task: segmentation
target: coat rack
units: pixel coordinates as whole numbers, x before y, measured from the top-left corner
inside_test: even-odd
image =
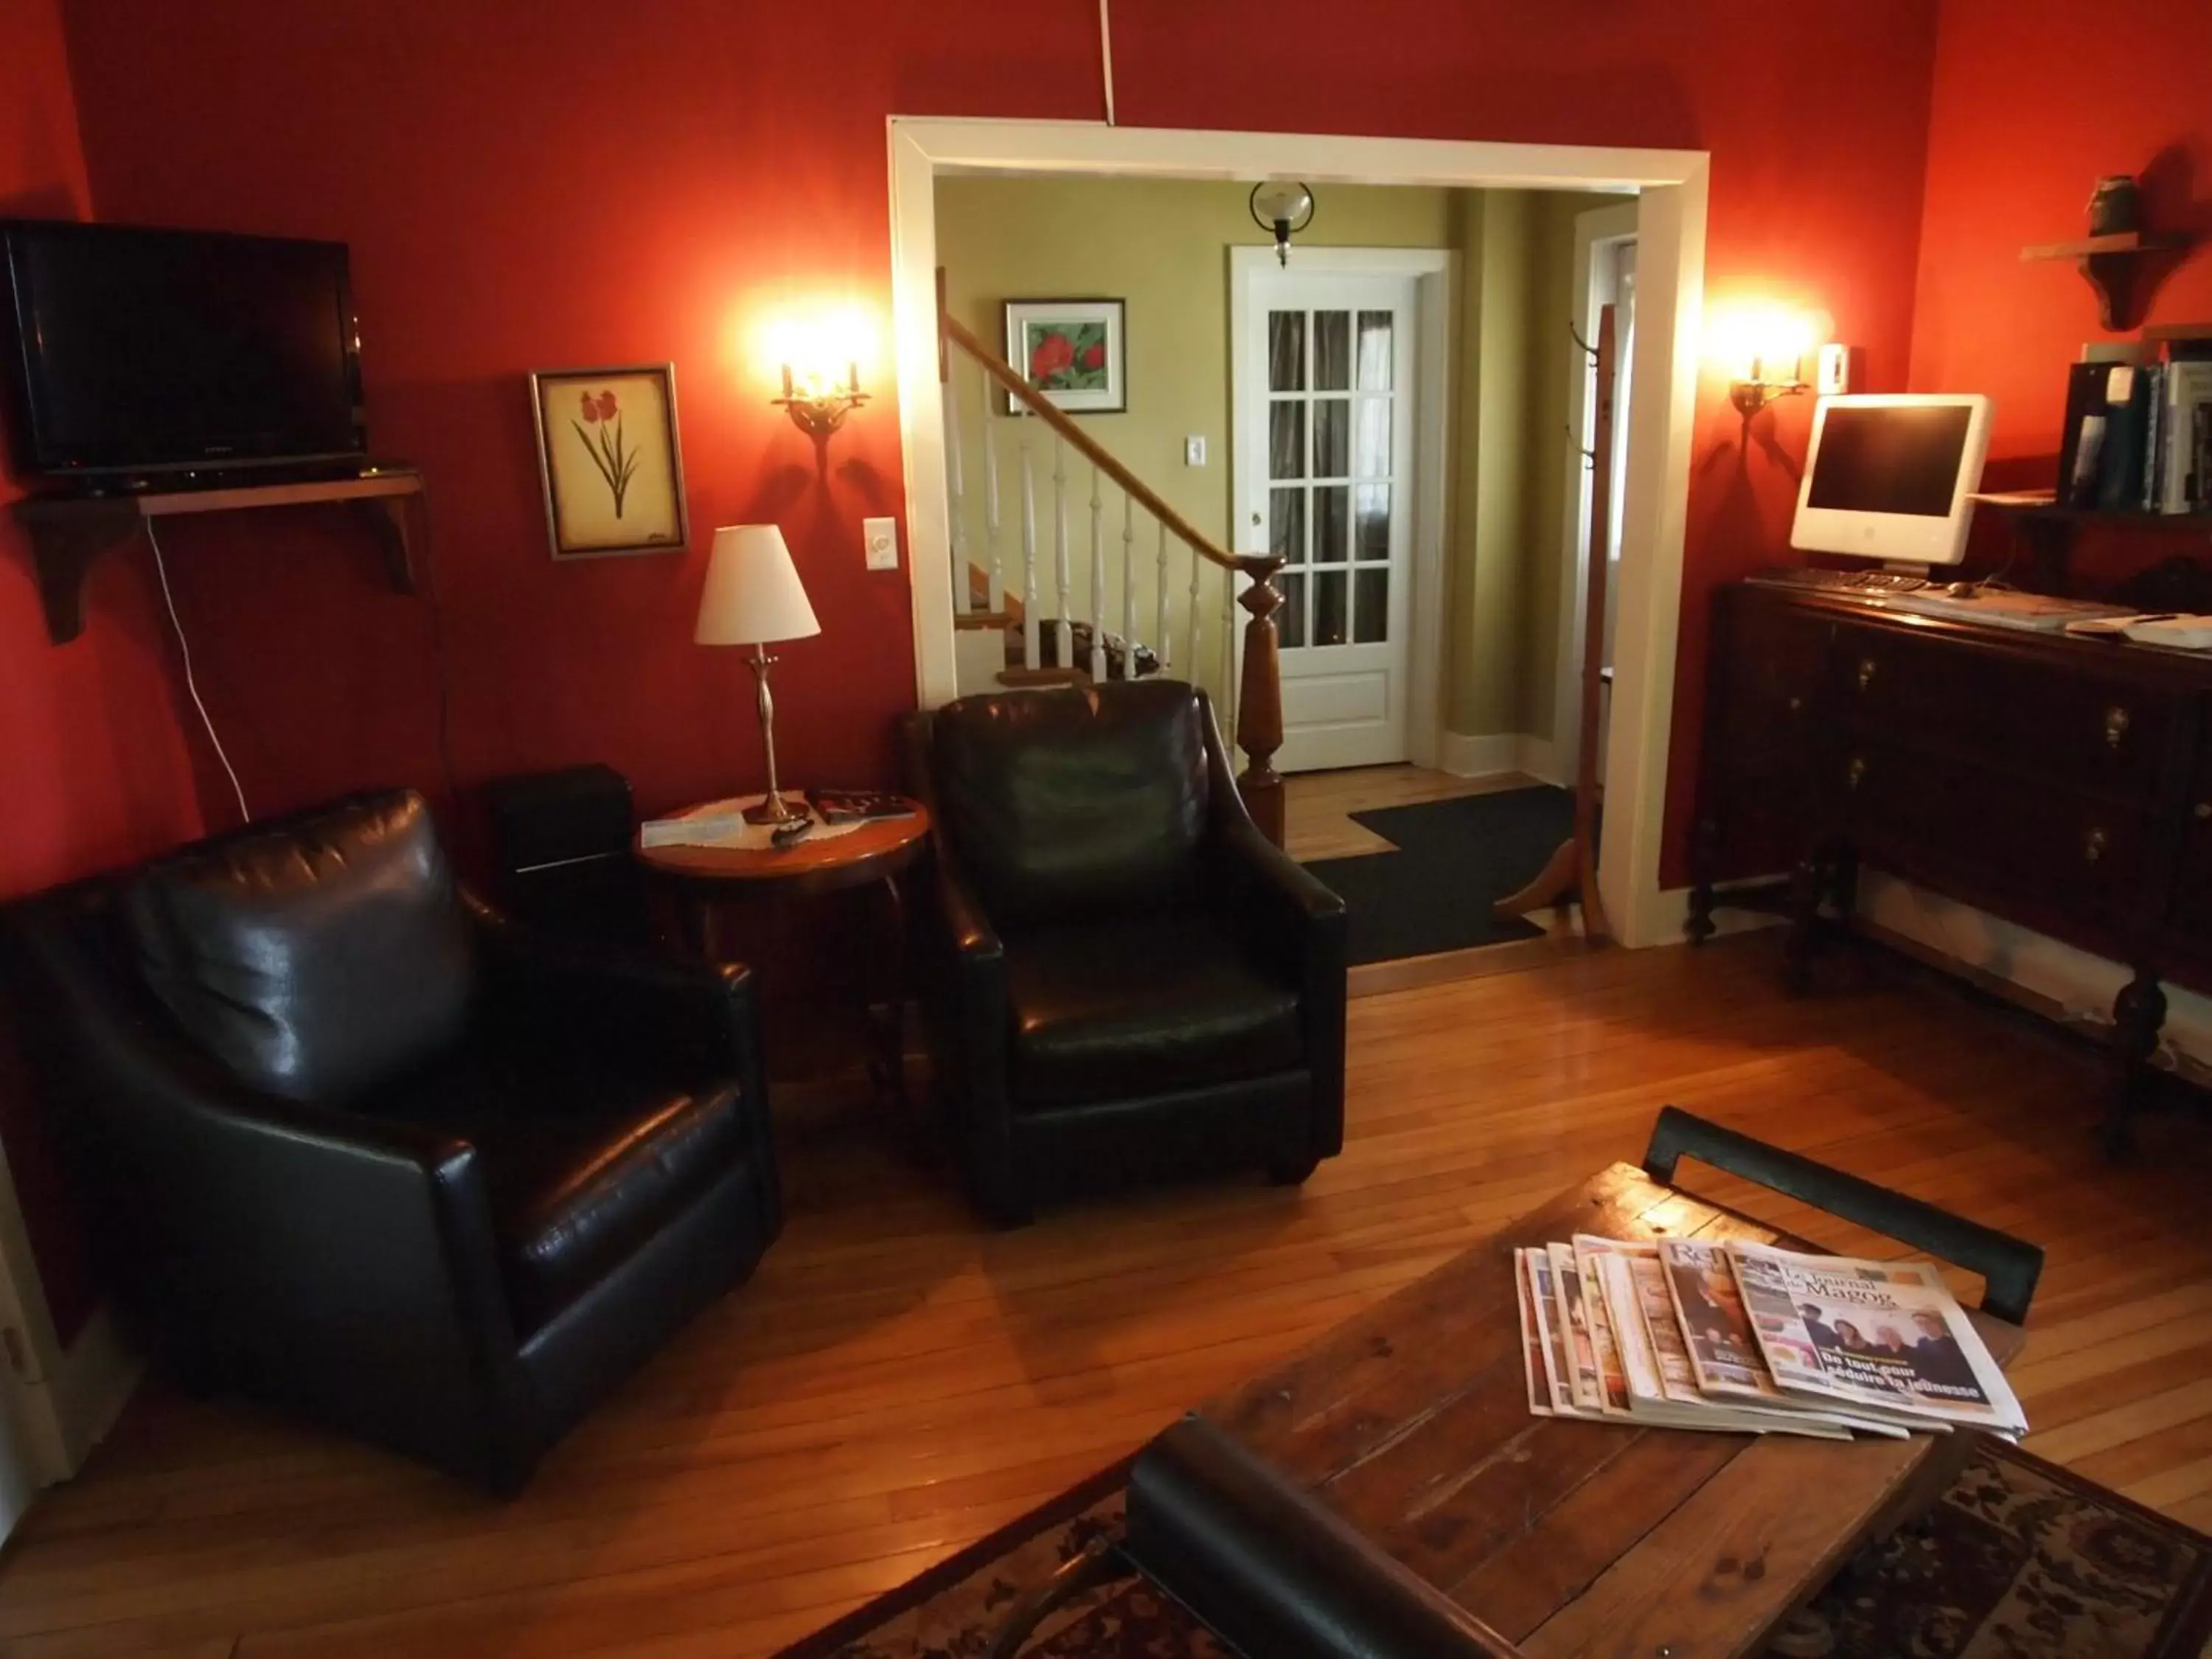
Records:
[[[1597,811],[1602,793],[1597,769],[1602,695],[1607,683],[1604,654],[1610,532],[1611,475],[1617,349],[1613,305],[1601,309],[1595,357],[1596,388],[1590,467],[1591,506],[1586,556],[1588,575],[1572,830],[1529,884],[1492,907],[1498,920],[1520,919],[1540,908],[1580,904],[1584,938],[1595,941],[1612,938],[1597,882]]]

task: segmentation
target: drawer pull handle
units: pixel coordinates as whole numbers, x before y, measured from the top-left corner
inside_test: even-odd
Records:
[[[2085,836],[2083,846],[2083,855],[2086,862],[2095,863],[2100,860],[2108,845],[2107,833],[2101,829],[2092,829]]]
[[[1802,708],[1802,696],[1793,696],[1788,699],[1787,706],[1790,712],[1793,714],[1799,712]]]
[[[2130,726],[2130,715],[2124,706],[2115,705],[2106,710],[2104,723],[2104,737],[2108,748],[2118,751]]]
[[[2194,816],[2198,820],[2212,820],[2212,802],[2200,801],[2195,805],[2193,811]]]
[[[1856,676],[1857,689],[1862,692],[1867,690],[1876,672],[1878,664],[1873,658],[1863,658],[1858,664]]]
[[[1867,769],[1867,763],[1863,757],[1854,757],[1849,763],[1846,775],[1847,787],[1856,789],[1864,775]]]

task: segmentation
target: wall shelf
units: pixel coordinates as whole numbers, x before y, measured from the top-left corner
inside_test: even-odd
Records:
[[[2073,259],[2098,297],[2101,325],[2109,331],[2121,331],[2134,325],[2134,289],[2141,261],[2154,255],[2182,253],[2191,245],[2189,237],[2181,234],[2124,232],[2027,246],[2021,251],[2023,262]]]
[[[413,504],[424,497],[424,480],[415,470],[394,468],[354,478],[90,497],[33,497],[13,503],[12,514],[25,527],[31,543],[49,636],[58,645],[75,640],[84,629],[82,589],[89,568],[106,554],[137,538],[146,521],[159,518],[270,507],[335,504],[347,508],[375,533],[391,586],[401,594],[416,592]]]

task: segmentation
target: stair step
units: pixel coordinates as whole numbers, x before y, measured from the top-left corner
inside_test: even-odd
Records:
[[[955,626],[957,629],[977,630],[1003,629],[1011,625],[1017,620],[1015,613],[1004,611],[956,611]]]
[[[1011,667],[999,673],[1000,683],[1012,687],[1030,687],[1042,685],[1070,684],[1087,685],[1092,682],[1087,671],[1078,668],[1044,667],[1034,668]]]

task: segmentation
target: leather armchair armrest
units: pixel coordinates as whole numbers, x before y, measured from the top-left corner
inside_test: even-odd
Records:
[[[21,988],[35,1014],[39,1079],[96,1206],[100,1234],[125,1299],[172,1354],[216,1387],[234,1382],[260,1396],[290,1400],[370,1437],[410,1449],[459,1472],[504,1486],[518,1480],[536,1452],[483,1175],[474,1148],[425,1127],[258,1093],[182,1038],[149,1002],[124,994],[58,904],[26,919],[15,933]]]
[[[576,1048],[738,1079],[755,1100],[764,1098],[755,990],[750,969],[743,964],[703,963],[667,954],[585,943],[538,932],[506,916],[473,894],[465,894],[481,949],[488,1016],[514,1036],[537,1043]]]
[[[1025,1204],[1013,1164],[1009,1044],[1011,1015],[1003,942],[968,878],[939,808],[929,759],[931,721],[926,713],[907,717],[902,732],[908,786],[928,807],[932,821],[932,877],[926,963],[921,984],[944,1102],[978,1200],[986,1210],[1003,1220],[1019,1220]]]
[[[1313,1152],[1328,1157],[1341,1149],[1347,988],[1348,915],[1344,900],[1260,833],[1242,800],[1206,693],[1198,694],[1206,727],[1211,821],[1203,880],[1208,901],[1261,959],[1294,976],[1300,988],[1302,1024],[1318,1110]]]

